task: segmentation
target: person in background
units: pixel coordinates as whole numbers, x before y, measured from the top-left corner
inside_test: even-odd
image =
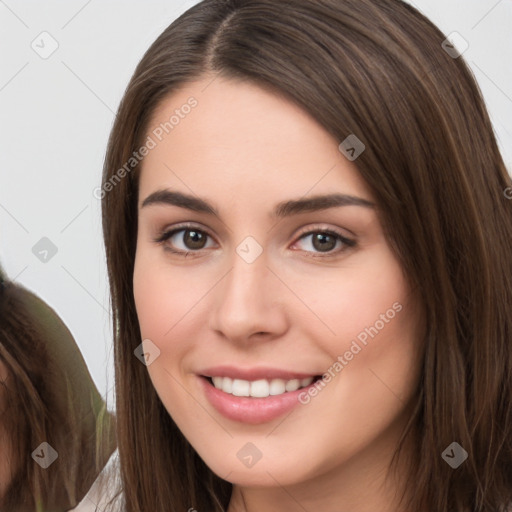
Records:
[[[53,309],[28,289],[9,280],[0,266],[0,454],[0,511],[5,512],[59,512],[71,509],[83,498],[114,451],[116,444],[114,415],[109,412],[90,375],[85,362],[71,333]]]

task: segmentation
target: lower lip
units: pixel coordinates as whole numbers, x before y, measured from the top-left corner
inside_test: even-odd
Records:
[[[309,387],[313,386],[315,382],[308,386],[292,392],[287,392],[280,395],[273,395],[264,398],[244,397],[239,397],[224,392],[216,388],[205,377],[199,376],[202,385],[206,396],[209,401],[217,411],[227,418],[234,421],[250,424],[259,424],[268,422],[281,416],[290,411],[300,403],[298,398],[301,393],[308,391]]]

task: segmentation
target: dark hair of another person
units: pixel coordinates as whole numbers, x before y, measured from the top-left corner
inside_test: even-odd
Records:
[[[12,479],[4,496],[0,498],[0,511],[5,512],[63,512],[77,505],[85,495],[115,449],[115,422],[91,378],[84,360],[70,332],[55,312],[41,299],[21,285],[9,280],[0,268],[0,358],[7,370],[7,378],[0,387],[5,403],[0,419],[3,428],[12,447]],[[48,443],[57,454],[57,458],[46,468],[36,462],[38,456],[46,463],[49,459],[49,451],[44,443]]]

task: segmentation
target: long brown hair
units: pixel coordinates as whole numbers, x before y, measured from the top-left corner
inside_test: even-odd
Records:
[[[21,285],[9,280],[0,267],[0,361],[6,370],[7,378],[0,385],[4,407],[0,419],[2,431],[11,447],[12,457],[9,461],[12,477],[4,496],[0,496],[0,510],[7,512],[63,512],[75,506],[83,498],[115,448],[115,423],[113,415],[108,411],[88,372],[87,367],[70,332],[55,312],[40,298]],[[53,463],[50,457],[50,449],[41,443],[48,443],[57,456]],[[48,468],[36,463],[38,457],[44,457],[44,463],[51,463]]]
[[[398,0],[205,0],[188,10],[160,35],[140,61],[123,97],[109,141],[103,176],[102,205],[104,237],[113,312],[120,457],[127,511],[226,510],[233,486],[215,475],[196,454],[163,407],[144,368],[132,354],[141,341],[132,288],[137,231],[138,164],[127,170],[126,164],[148,136],[148,120],[163,98],[207,73],[251,82],[282,95],[304,109],[340,142],[354,133],[367,147],[354,163],[376,198],[388,241],[423,303],[427,328],[422,344],[424,364],[411,418],[396,451],[393,464],[400,458],[406,438],[418,438],[403,501],[409,511],[496,512],[512,501],[512,202],[502,193],[511,185],[480,90],[462,57],[452,58],[441,46],[446,36],[417,10]],[[455,440],[469,453],[468,459],[454,471],[442,458],[442,453]]]

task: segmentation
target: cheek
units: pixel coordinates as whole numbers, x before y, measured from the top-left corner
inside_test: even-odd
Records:
[[[327,279],[320,279],[318,275],[296,281],[305,300],[317,316],[314,321],[304,316],[301,325],[309,334],[308,339],[315,340],[316,348],[328,355],[330,373],[333,384],[329,389],[338,394],[336,400],[349,404],[354,397],[365,397],[360,412],[364,417],[368,400],[373,402],[371,410],[383,409],[383,416],[389,415],[400,403],[414,391],[419,370],[420,310],[410,293],[408,283],[397,260],[388,248],[372,251],[349,267],[341,267]],[[352,404],[355,412],[360,405]],[[393,393],[401,398],[397,401]]]
[[[145,271],[137,272],[134,273],[134,298],[142,339],[148,338],[156,342],[172,327],[172,316],[174,313],[176,304],[172,294],[170,294],[164,280],[155,278],[157,277],[150,272]]]
[[[194,349],[204,337],[200,335],[207,313],[207,301],[203,300],[208,291],[212,287],[215,280],[204,272],[187,272],[179,267],[172,267],[162,257],[154,258],[155,251],[141,251],[137,253],[134,267],[133,288],[135,305],[141,334],[141,340],[149,340],[158,347],[159,355],[147,368],[151,380],[156,391],[172,417],[179,416],[193,407],[187,394],[183,395],[183,388],[178,382],[189,378],[193,359]]]
[[[175,420],[183,415],[191,414],[191,405],[182,394],[182,387],[176,382],[182,379],[180,364],[188,349],[185,336],[181,335],[178,342],[174,343],[178,338],[181,325],[180,321],[186,314],[188,300],[186,296],[194,294],[183,284],[184,279],[179,272],[171,272],[159,263],[149,258],[142,251],[137,254],[134,270],[133,285],[134,298],[141,335],[141,340],[149,340],[159,348],[159,356],[146,368],[156,392],[169,413]]]
[[[184,317],[194,304],[198,302],[201,296],[201,291],[198,287],[196,282],[192,282],[185,272],[180,272],[179,268],[172,270],[164,262],[156,260],[150,256],[149,252],[140,251],[137,255],[135,262],[133,282],[134,299],[142,337],[151,339],[157,343],[170,335],[175,325]]]
[[[388,251],[380,255],[378,264],[366,267],[366,272],[362,274],[341,292],[342,298],[335,327],[337,341],[331,341],[327,350],[336,357],[343,356],[342,367],[336,375],[332,389],[341,403],[350,404],[350,409],[354,414],[354,435],[357,435],[357,425],[362,423],[372,425],[376,432],[392,421],[411,397],[417,385],[421,364],[419,345],[421,334],[421,311],[415,296],[411,295],[408,283],[397,261]],[[340,300],[330,297],[331,302],[340,304]],[[381,419],[376,421],[375,414]]]
[[[392,324],[395,328],[400,324],[398,309],[404,309],[408,299],[408,285],[400,266],[386,246],[380,249],[373,250],[345,265],[341,264],[338,268],[323,269],[307,274],[288,275],[288,280],[293,282],[293,288],[316,318],[312,319],[310,313],[298,315],[299,311],[295,313],[298,318],[307,318],[308,329],[314,329],[316,334],[312,339],[323,339],[333,350],[343,349],[346,344],[359,335],[364,339],[365,329],[375,325],[389,332]],[[381,315],[385,315],[385,320],[391,320],[382,324]],[[325,335],[319,337],[320,332]]]

